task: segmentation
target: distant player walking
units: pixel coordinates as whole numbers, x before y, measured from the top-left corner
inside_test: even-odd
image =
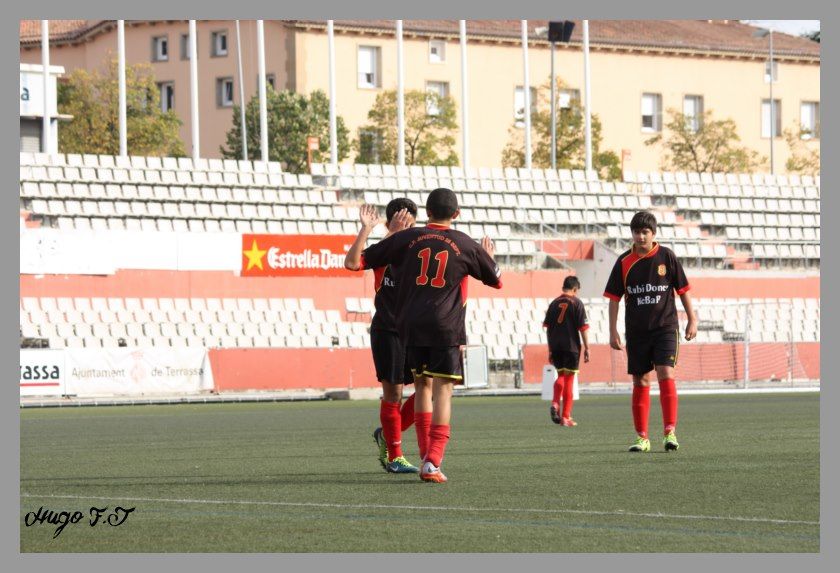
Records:
[[[362,254],[362,267],[373,268],[391,264],[396,273],[397,291],[397,324],[407,352],[408,363],[415,374],[432,377],[431,388],[419,378],[415,382],[415,426],[423,463],[420,473],[421,480],[440,483],[448,480],[440,468],[450,434],[450,421],[452,386],[464,378],[460,346],[466,344],[465,310],[468,276],[473,277],[492,287],[501,288],[500,271],[493,258],[494,249],[491,240],[485,236],[480,246],[466,234],[451,228],[451,223],[459,214],[457,198],[452,190],[438,187],[429,194],[426,205],[429,222],[425,227],[410,228],[395,234],[366,249]],[[430,424],[428,434],[423,431],[427,420]],[[394,219],[405,217],[402,211]]]
[[[574,378],[579,369],[582,336],[584,361],[589,363],[588,322],[583,302],[576,296],[580,288],[580,280],[574,276],[567,276],[564,280],[562,294],[549,304],[543,324],[547,331],[549,359],[557,371],[558,375],[553,388],[553,396],[550,412],[551,419],[554,423],[569,427],[578,425],[571,417],[573,403],[573,390]],[[562,394],[562,416],[559,403]]]
[[[630,223],[633,240],[632,248],[620,255],[609,277],[604,294],[609,300],[610,347],[617,350],[623,349],[617,327],[619,303],[623,296],[625,303],[625,328],[627,347],[628,372],[633,378],[632,410],[637,439],[628,450],[635,452],[649,452],[648,422],[650,403],[650,372],[655,369],[659,384],[664,428],[664,446],[666,451],[676,451],[679,447],[675,433],[677,422],[678,402],[674,374],[679,352],[679,327],[674,292],[679,295],[688,318],[684,337],[688,342],[697,336],[697,322],[689,293],[690,286],[683,269],[673,251],[655,242],[657,224],[655,216],[649,212],[637,212]]]

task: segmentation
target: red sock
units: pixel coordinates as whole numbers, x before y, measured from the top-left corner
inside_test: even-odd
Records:
[[[575,375],[574,373],[566,373],[564,377],[565,377],[563,392],[563,397],[562,418],[570,418],[573,404],[574,379]]]
[[[419,452],[421,460],[426,457],[429,445],[432,412],[415,412],[415,427]]]
[[[414,402],[415,394],[413,394],[406,399],[400,410],[401,420],[401,431],[405,431],[414,424]]]
[[[665,434],[667,434],[675,429],[677,423],[678,403],[678,398],[674,378],[670,378],[659,381],[660,395],[660,402],[662,410],[664,429]]]
[[[382,426],[383,434],[387,445],[389,461],[394,459],[403,455],[401,448],[401,439],[399,403],[387,402],[382,399],[380,407],[380,419]]]
[[[425,457],[426,460],[439,467],[443,458],[446,446],[450,437],[450,425],[431,425],[429,435],[429,446],[427,454]]]
[[[650,386],[639,386],[633,385],[632,401],[631,404],[635,428],[638,435],[648,438],[648,421],[650,405]]]
[[[553,389],[553,393],[552,406],[559,409],[560,405],[560,399],[563,391],[564,385],[564,378],[562,374],[558,374],[558,376],[554,384]]]

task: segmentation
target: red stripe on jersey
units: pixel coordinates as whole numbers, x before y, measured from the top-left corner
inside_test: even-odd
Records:
[[[691,289],[691,285],[690,284],[683,287],[683,288],[676,291],[677,295],[681,295],[685,293]]]
[[[378,292],[380,290],[384,276],[387,267],[381,267],[374,269],[374,276],[375,282],[374,284],[375,292]]]
[[[580,330],[578,331],[583,332],[589,329],[589,324],[585,324],[578,329]]]
[[[367,269],[366,268],[364,255],[363,253],[360,257],[360,263],[359,270]]]
[[[499,282],[495,285],[489,285],[496,289],[501,289],[502,287],[502,282],[500,279]]]
[[[617,302],[620,302],[621,298],[620,296],[611,293],[607,291],[606,290],[603,294],[605,297]]]
[[[468,292],[468,282],[469,276],[465,276],[462,280],[460,286],[460,291],[462,299],[462,305],[466,305]]]
[[[438,224],[434,223],[428,223],[426,226],[427,228],[432,229],[443,230],[450,229],[449,225]]]

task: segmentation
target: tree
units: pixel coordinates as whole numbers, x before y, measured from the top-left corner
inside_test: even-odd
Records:
[[[802,36],[818,43],[820,43],[820,30],[819,30],[808,33],[804,34]]]
[[[438,93],[410,90],[404,94],[404,124],[405,164],[410,165],[436,165],[455,166],[460,162],[454,148],[456,143],[455,134],[457,127],[455,102],[451,96],[441,97]],[[397,91],[391,90],[378,94],[374,104],[368,113],[369,124],[359,128],[359,137],[353,144],[357,154],[356,163],[397,163]]]
[[[786,168],[789,172],[809,174],[815,174],[820,172],[820,151],[819,140],[813,137],[816,134],[811,134],[809,130],[804,130],[797,124],[795,127],[784,130],[783,134],[790,150],[790,155],[786,162]],[[816,142],[816,145],[807,143],[808,141]]]
[[[556,167],[562,169],[585,169],[585,124],[584,109],[578,97],[570,97],[567,107],[557,106],[556,131]],[[551,168],[551,121],[550,80],[537,90],[536,105],[531,114],[532,144],[532,166],[538,168]],[[602,140],[602,125],[597,114],[592,114],[591,121],[592,165],[602,179],[616,180],[621,178],[620,160],[617,154],[611,151],[602,151],[600,147]],[[525,167],[525,135],[522,121],[515,120],[509,130],[510,138],[502,153],[502,164],[506,167]],[[563,81],[557,78],[557,95],[564,87]]]
[[[59,112],[73,116],[72,120],[61,125],[59,131],[59,148],[62,153],[82,153],[116,155],[120,152],[119,137],[119,83],[117,62],[112,58],[103,72],[77,69],[67,76],[66,80],[59,84],[57,99]],[[184,146],[179,134],[181,122],[174,111],[161,112],[159,94],[150,64],[126,65],[126,129],[128,152],[133,155],[160,156],[185,156]]]
[[[276,92],[269,84],[266,90],[266,98],[268,133],[268,160],[281,162],[288,172],[299,173],[307,171],[307,137],[312,136],[319,138],[319,147],[313,154],[313,162],[323,162],[329,158],[330,146],[329,127],[329,100],[322,90],[313,91],[309,96],[285,90]],[[261,143],[259,97],[254,95],[246,105],[245,121],[247,131],[249,160],[262,158]],[[219,146],[224,158],[242,159],[242,137],[240,107],[236,104],[233,108],[232,119],[233,125],[226,135],[226,146]],[[348,131],[340,115],[336,120],[338,160],[345,158],[349,154]]]
[[[735,122],[731,119],[715,120],[711,110],[704,111],[700,122],[674,109],[668,109],[669,120],[665,127],[668,132],[667,138],[662,132],[644,142],[649,146],[660,145],[663,149],[661,168],[665,170],[700,172],[722,172],[745,173],[752,172],[767,163],[767,159],[754,150],[736,145],[740,140]]]

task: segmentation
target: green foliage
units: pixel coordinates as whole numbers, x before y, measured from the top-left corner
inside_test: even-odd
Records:
[[[307,137],[312,136],[319,138],[319,149],[312,152],[312,161],[318,163],[328,161],[330,149],[329,126],[329,101],[324,91],[316,90],[307,96],[287,90],[276,91],[270,86],[266,87],[266,99],[268,134],[268,160],[282,162],[285,170],[295,173],[307,172]],[[248,158],[260,160],[262,156],[260,124],[259,97],[255,94],[246,105],[245,119],[248,141]],[[240,106],[233,106],[232,126],[226,135],[226,146],[219,147],[224,158],[242,159],[242,138]],[[339,161],[349,154],[348,131],[342,118],[338,115],[336,122]]]
[[[59,113],[71,115],[73,119],[67,122],[62,122],[59,128],[59,150],[63,153],[82,153],[115,155],[119,153],[119,81],[117,60],[111,59],[104,71],[76,69],[59,85],[57,97]],[[133,155],[158,156],[185,156],[184,146],[179,135],[179,129],[182,123],[173,110],[161,112],[159,94],[151,66],[147,64],[126,66],[126,123],[128,152]]]
[[[558,169],[585,169],[585,118],[583,106],[579,99],[572,97],[567,108],[557,107],[556,130],[556,164]],[[531,119],[532,166],[536,168],[551,168],[551,86],[550,80],[537,90],[536,110],[532,110]],[[620,159],[614,151],[602,151],[600,147],[602,140],[602,125],[596,113],[591,116],[592,166],[603,180],[616,180],[621,178]],[[519,127],[515,121],[509,130],[510,138],[502,153],[502,164],[506,167],[524,167],[525,163],[524,127]],[[557,77],[557,94],[565,87],[562,81]]]
[[[737,144],[740,140],[734,120],[730,119],[719,120],[713,119],[712,110],[705,110],[698,129],[694,130],[689,117],[675,109],[668,109],[669,120],[666,126],[667,136],[662,132],[644,142],[646,146],[660,145],[663,149],[661,165],[662,170],[701,172],[751,173],[768,163],[766,158],[755,151]]]
[[[456,115],[457,109],[452,96],[441,97],[438,93],[411,90],[404,93],[404,136],[406,165],[434,165],[455,166],[460,162],[454,148],[456,144],[455,134],[458,127]],[[353,144],[357,154],[355,162],[360,164],[371,163],[397,164],[397,95],[395,90],[380,92],[368,115],[369,123],[359,128],[359,136]],[[430,114],[428,110],[437,110],[436,114]]]
[[[803,35],[803,37],[807,38],[818,43],[820,43],[820,30],[816,30],[818,31],[811,32]]]
[[[812,134],[807,130],[803,130],[797,122],[793,128],[786,129],[783,133],[786,141],[790,150],[790,155],[786,162],[786,170],[793,173],[812,174],[816,174],[820,172],[820,146],[818,134]],[[807,137],[816,135],[817,137]]]

